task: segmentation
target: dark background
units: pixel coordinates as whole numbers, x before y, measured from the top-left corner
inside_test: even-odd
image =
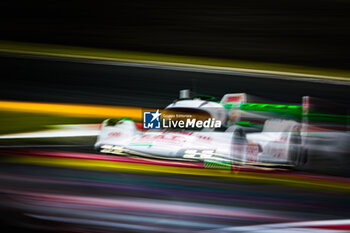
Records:
[[[95,1],[76,1],[9,1],[0,3],[0,39],[34,42],[38,42],[95,47],[177,54],[226,58],[305,65],[339,68],[349,68],[350,34],[350,0],[258,0],[194,1],[185,0],[167,1],[158,0],[142,1],[129,0],[125,1],[109,1],[105,0]]]

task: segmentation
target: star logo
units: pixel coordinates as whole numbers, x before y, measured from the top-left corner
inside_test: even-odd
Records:
[[[152,112],[146,111],[148,112],[143,112],[143,128],[146,129],[159,129],[161,128],[161,124],[160,119],[161,113],[158,108],[158,110],[156,112]]]
[[[158,122],[159,120],[160,115],[161,117],[161,113],[159,112],[159,108],[155,113],[151,113],[151,114],[153,117],[151,121],[152,122],[157,119]]]

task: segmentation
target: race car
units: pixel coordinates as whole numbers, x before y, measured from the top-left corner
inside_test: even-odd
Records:
[[[165,116],[164,111],[171,113],[167,114],[173,116],[195,115],[196,119],[221,121],[220,127],[216,127],[212,124],[207,127],[192,127],[177,127],[157,129],[145,129],[145,125],[126,119],[115,120],[107,119],[102,124],[101,130],[94,147],[102,153],[131,156],[138,156],[165,159],[204,162],[212,161],[229,164],[276,165],[298,166],[304,162],[301,138],[301,123],[296,120],[286,118],[284,114],[294,114],[294,112],[284,109],[278,119],[275,112],[266,110],[267,114],[250,113],[243,108],[250,108],[246,93],[234,93],[224,95],[221,101],[217,102],[210,96],[190,96],[189,90],[181,90],[179,98],[165,108],[161,113]],[[172,119],[163,119],[164,126]],[[251,119],[251,121],[242,121],[242,119]],[[283,109],[279,104],[278,109]]]

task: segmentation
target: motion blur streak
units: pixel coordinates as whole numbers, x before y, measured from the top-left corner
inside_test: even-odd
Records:
[[[22,111],[36,113],[48,113],[53,114],[74,116],[85,117],[118,117],[116,118],[127,117],[132,118],[138,120],[140,120],[142,116],[142,109],[137,107],[116,106],[100,105],[76,104],[47,103],[32,102],[10,101],[0,101],[0,109],[7,110],[18,111]]]
[[[40,151],[30,151],[20,151],[8,154],[6,154],[11,156],[5,161],[15,163],[55,166],[61,166],[77,168],[84,168],[108,171],[134,172],[143,173],[168,174],[173,174],[190,175],[230,179],[235,180],[266,183],[271,183],[308,188],[340,190],[346,192],[350,192],[350,179],[346,178],[307,174],[300,172],[276,171],[260,170],[256,168],[240,168],[236,170],[234,167],[231,171],[216,169],[205,169],[203,163],[176,162],[170,161],[163,161],[135,158],[123,158],[90,154],[86,153],[62,152]]]
[[[58,204],[73,208],[78,205],[83,205],[87,208],[91,207],[96,208],[101,208],[121,209],[135,211],[149,211],[163,213],[191,215],[210,216],[229,218],[256,219],[267,219],[281,221],[287,221],[293,218],[288,218],[266,214],[254,213],[241,210],[236,210],[225,208],[215,208],[215,206],[208,205],[205,207],[198,205],[192,206],[174,202],[150,201],[140,199],[128,198],[124,200],[122,199],[92,198],[81,196],[54,195],[50,194],[30,193],[25,192],[23,193],[10,192],[15,195],[24,195],[28,202],[32,202],[35,204],[42,203],[42,205],[54,207]]]
[[[4,209],[8,209],[7,216],[9,223],[41,230],[84,232],[123,232],[127,231],[160,232],[195,232],[199,231],[222,232],[241,232],[266,229],[288,231],[285,229],[295,228],[302,229],[316,225],[307,221],[349,218],[349,214],[346,210],[350,208],[349,195],[349,179],[320,175],[311,175],[306,173],[250,168],[242,168],[238,173],[233,173],[211,169],[205,169],[202,164],[197,163],[165,161],[137,158],[130,158],[61,151],[31,150],[7,150],[1,152],[0,175],[0,206]],[[306,182],[302,185],[293,185],[302,181]],[[309,224],[297,225],[305,221]],[[287,185],[294,182],[292,186]]]
[[[350,218],[345,220],[336,220],[314,221],[289,223],[266,224],[250,226],[246,227],[233,227],[224,229],[220,229],[220,232],[248,232],[257,231],[261,232],[267,229],[271,232],[301,232],[299,231],[306,232],[319,232],[319,230],[334,230],[334,232],[348,232],[350,229]],[[205,231],[208,232],[213,232],[211,231]]]

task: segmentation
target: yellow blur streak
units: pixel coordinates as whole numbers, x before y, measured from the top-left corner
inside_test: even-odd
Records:
[[[283,175],[253,172],[244,172],[246,171],[235,172],[227,170],[213,169],[208,169],[177,167],[157,165],[143,164],[123,162],[108,161],[84,159],[60,158],[30,157],[26,156],[21,156],[17,157],[8,158],[8,162],[30,164],[54,166],[60,166],[78,168],[113,171],[127,172],[168,174],[202,176],[214,178],[220,178],[238,181],[261,183],[266,183],[298,187],[336,191],[350,192],[350,184],[343,182],[321,180],[304,177],[299,177],[288,175]]]
[[[131,118],[135,120],[141,120],[142,116],[142,109],[139,107],[115,106],[101,105],[75,104],[49,103],[32,102],[10,101],[0,101],[0,109],[5,110],[25,112],[38,113],[43,113],[65,115],[71,116],[88,117],[102,117],[106,118],[110,117],[114,117],[118,118],[125,117]]]

